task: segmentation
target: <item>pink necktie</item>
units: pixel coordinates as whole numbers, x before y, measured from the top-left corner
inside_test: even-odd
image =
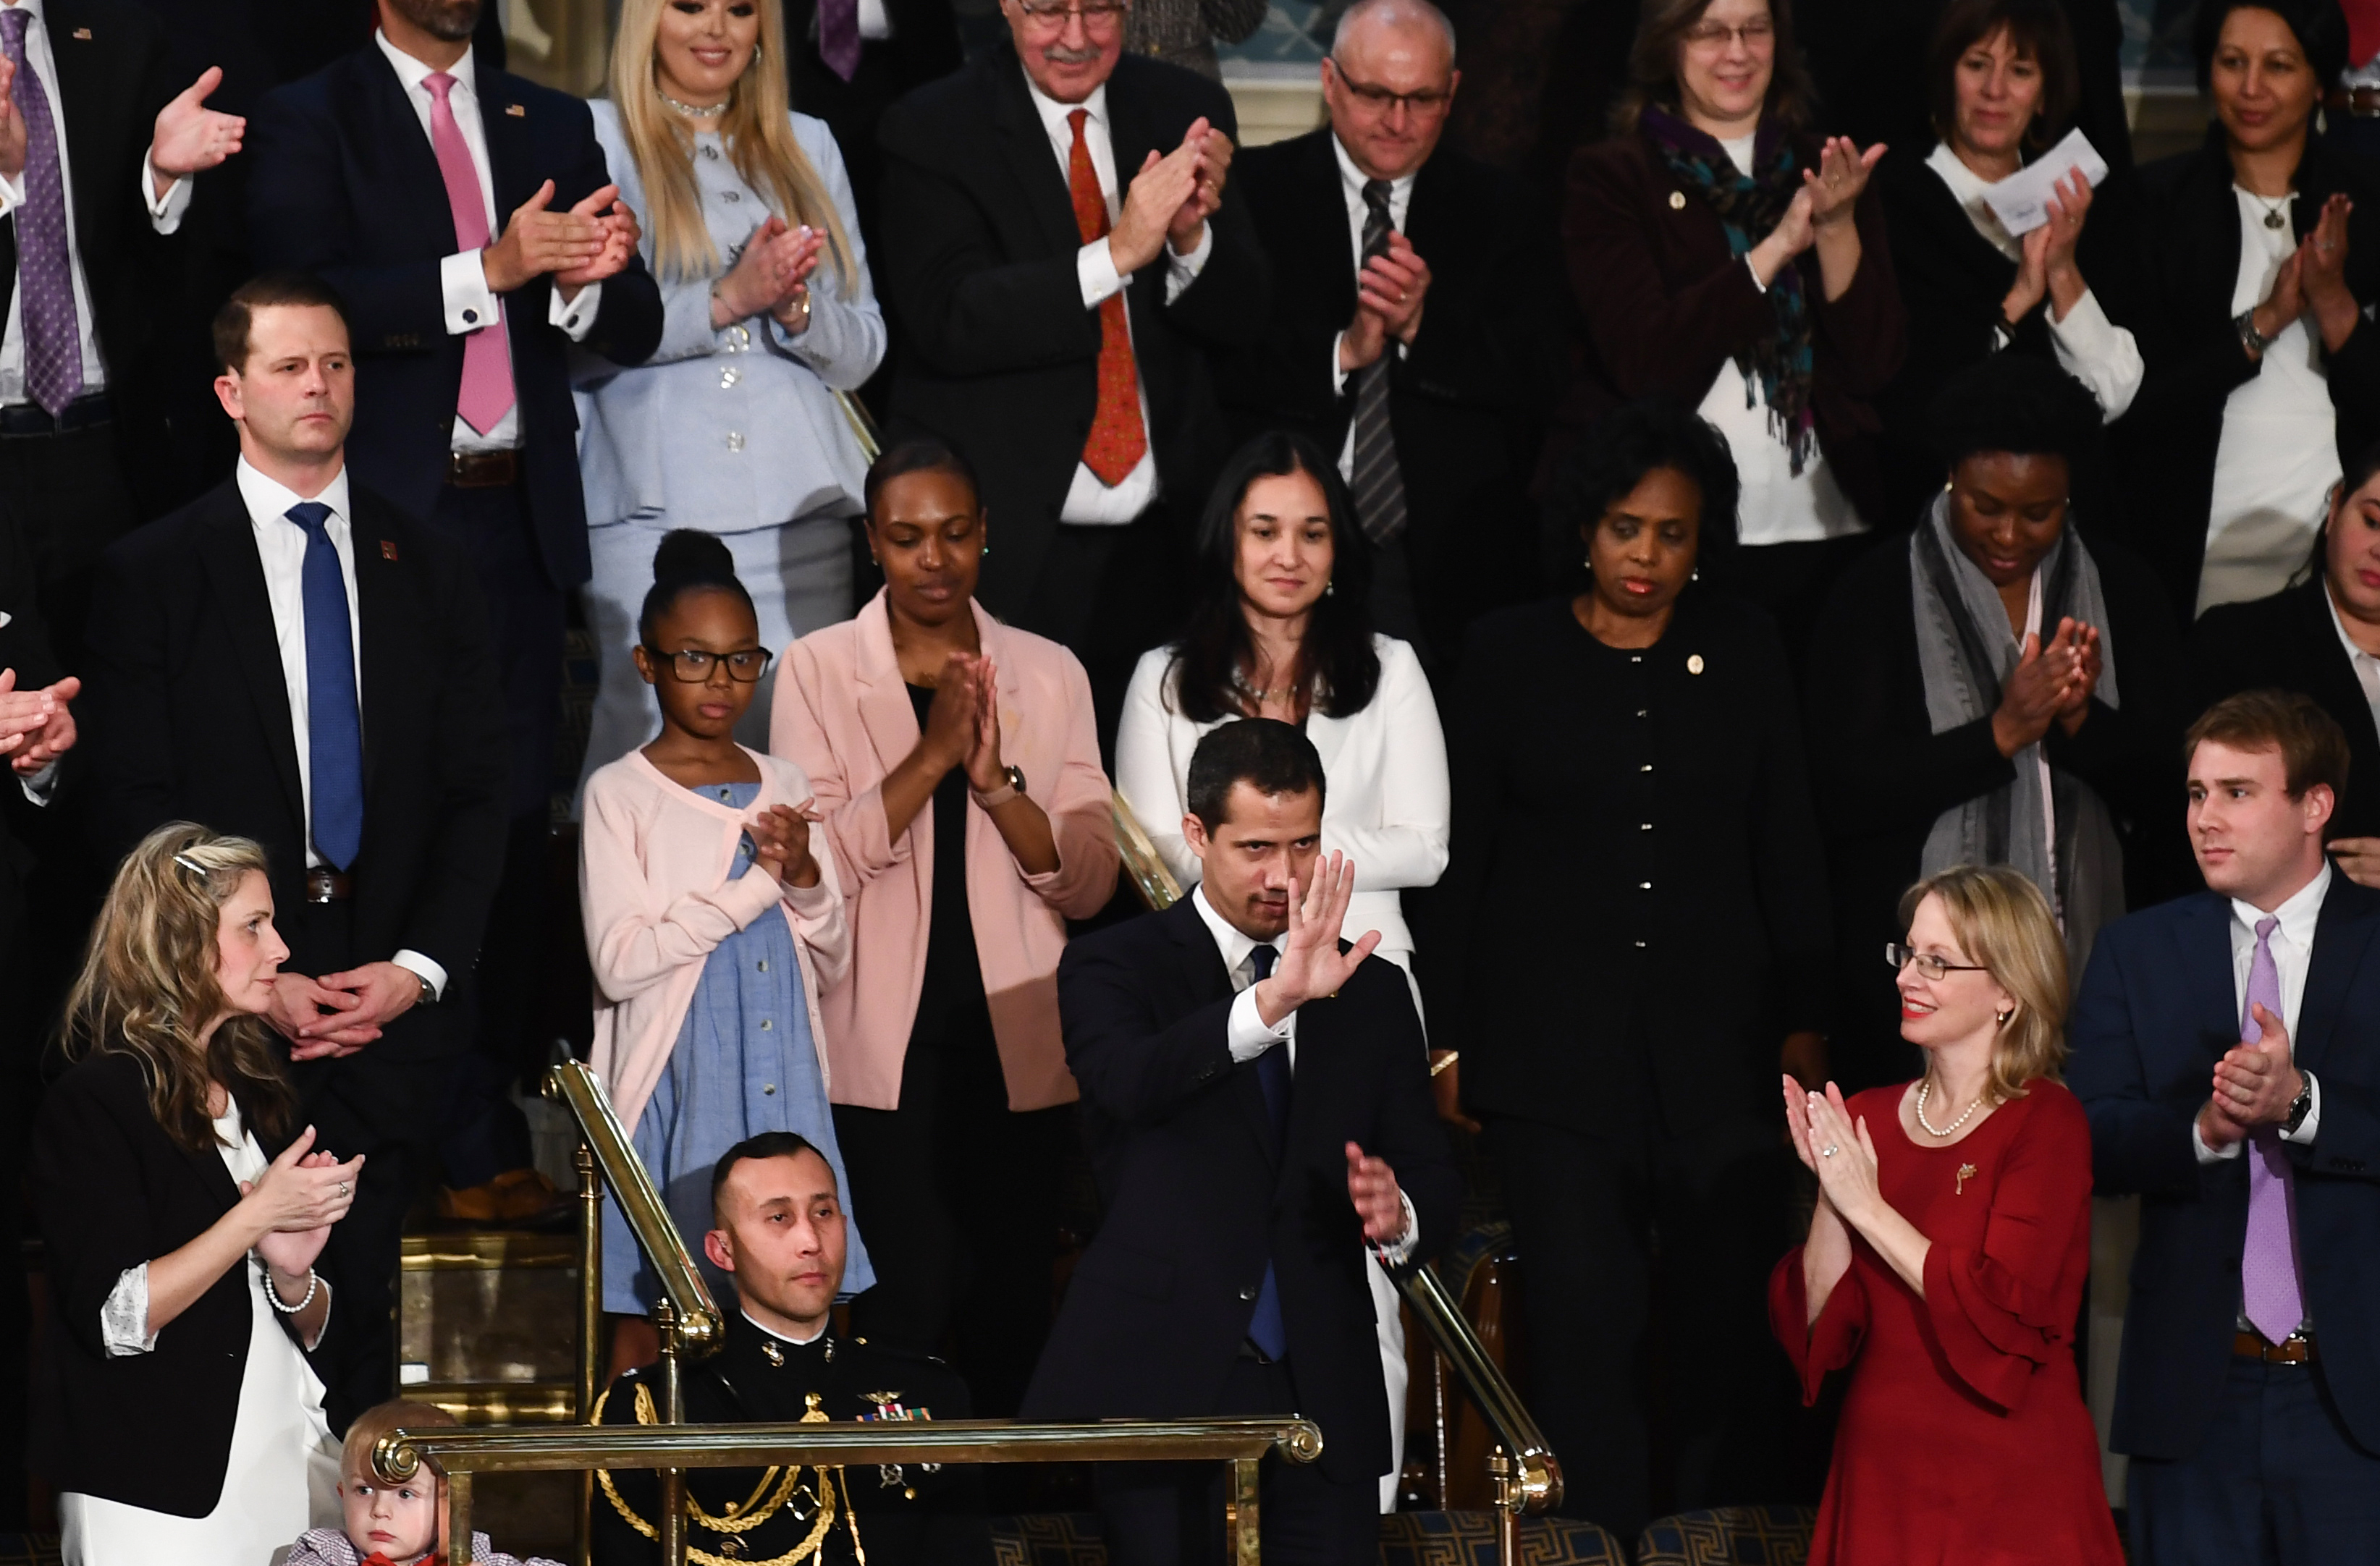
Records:
[[[431,98],[431,141],[448,195],[458,248],[463,250],[483,249],[491,241],[485,200],[471,156],[448,101],[456,79],[440,71],[424,79]],[[468,424],[481,434],[490,431],[515,403],[515,393],[501,299],[495,322],[467,334],[457,412]]]

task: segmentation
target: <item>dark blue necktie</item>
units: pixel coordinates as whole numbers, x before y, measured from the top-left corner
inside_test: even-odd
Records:
[[[1272,1045],[1256,1059],[1257,1073],[1268,1113],[1276,1164],[1283,1150],[1292,1087],[1292,1074],[1288,1043],[1284,1040]],[[1288,1346],[1273,1264],[1269,1260],[1247,1330],[1248,1338],[1269,1360],[1285,1359]],[[1251,960],[1257,984],[1269,977],[1279,953],[1269,944],[1258,944],[1252,950]]]
[[[349,606],[337,552],[325,528],[332,508],[319,502],[300,502],[285,515],[308,536],[301,577],[307,667],[311,834],[314,850],[327,863],[344,872],[353,864],[359,848],[363,821],[362,751]]]

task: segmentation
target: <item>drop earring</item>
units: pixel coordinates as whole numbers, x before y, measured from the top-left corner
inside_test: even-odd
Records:
[[[2005,1027],[2014,1014],[2013,1007],[1996,1013],[1996,1021],[1999,1026]]]
[[[1323,596],[1328,597],[1335,596],[1335,580],[1327,580]]]

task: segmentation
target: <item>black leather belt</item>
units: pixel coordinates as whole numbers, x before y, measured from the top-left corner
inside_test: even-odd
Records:
[[[35,404],[26,403],[0,407],[0,437],[30,437],[49,436],[112,423],[114,419],[112,404],[105,393],[93,393],[72,401],[55,417]]]
[[[450,454],[446,482],[449,486],[467,489],[510,487],[517,481],[519,466],[516,452],[509,450]]]
[[[353,881],[350,875],[323,867],[312,867],[307,870],[305,880],[306,901],[310,904],[325,904],[349,900],[353,894]]]

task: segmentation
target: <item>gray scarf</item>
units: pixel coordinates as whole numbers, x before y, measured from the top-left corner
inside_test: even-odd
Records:
[[[1929,832],[1921,860],[1922,876],[1959,864],[2009,864],[2046,892],[2060,917],[2070,958],[2078,974],[2098,929],[2124,912],[2121,850],[2107,807],[2082,780],[2055,767],[2047,771],[2054,843],[2045,826],[2041,744],[2017,752],[2012,782],[1945,809]],[[1938,493],[1911,543],[1912,606],[1930,732],[1939,734],[1989,717],[1999,704],[2002,684],[2020,660],[2020,639],[2009,633],[2006,609],[1997,589],[1958,545],[1949,527],[1949,495]],[[2117,662],[2097,567],[2070,524],[2040,565],[2045,640],[2064,616],[2101,630],[2102,669],[2095,695],[2111,710],[2119,705]]]

